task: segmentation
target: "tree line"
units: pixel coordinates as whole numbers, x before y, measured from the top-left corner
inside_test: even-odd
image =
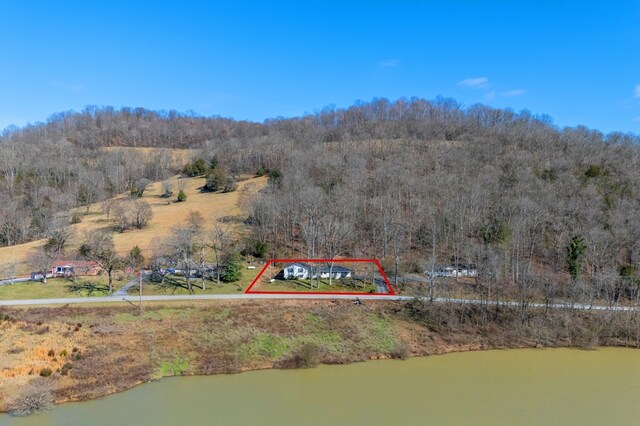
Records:
[[[141,178],[160,180],[168,173],[160,157],[141,162],[100,148],[107,146],[197,147],[203,158],[216,158],[217,164],[231,176],[244,173],[269,175],[270,185],[259,197],[248,202],[253,233],[246,245],[272,257],[298,255],[311,257],[344,256],[380,258],[393,275],[429,270],[442,263],[475,263],[479,273],[474,289],[486,298],[515,297],[521,300],[568,298],[579,302],[605,298],[612,303],[639,299],[640,233],[636,226],[640,215],[639,136],[614,132],[607,135],[587,127],[558,128],[549,117],[479,105],[465,106],[447,97],[428,100],[413,98],[393,101],[378,99],[344,108],[328,107],[303,117],[270,119],[262,123],[135,109],[89,108],[83,112],[58,114],[47,121],[20,129],[7,129],[0,140],[0,178],[3,215],[0,242],[9,245],[43,232],[41,222],[53,223],[51,212],[104,197],[86,189],[103,187],[124,191]],[[221,188],[227,179],[210,173],[211,185]],[[27,219],[14,211],[28,211]]]

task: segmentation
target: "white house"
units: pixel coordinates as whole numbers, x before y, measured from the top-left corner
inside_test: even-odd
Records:
[[[334,266],[331,268],[326,266],[319,269],[320,277],[323,278],[329,278],[330,274],[333,279],[350,278],[352,274],[351,269],[339,266]]]
[[[285,279],[307,279],[311,278],[316,279],[318,275],[322,278],[328,278],[331,276],[332,279],[351,278],[352,274],[352,270],[341,266],[334,266],[331,268],[328,266],[312,266],[308,264],[300,262],[296,262],[286,266],[278,276],[281,276]]]
[[[309,278],[311,267],[304,263],[294,263],[289,265],[288,265],[283,269],[283,273],[284,279],[305,279]]]

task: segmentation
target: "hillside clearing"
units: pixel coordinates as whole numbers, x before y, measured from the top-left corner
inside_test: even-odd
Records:
[[[123,256],[136,244],[141,248],[145,256],[149,256],[154,244],[169,233],[173,227],[184,221],[191,210],[198,212],[204,217],[204,229],[210,229],[223,218],[228,218],[228,225],[238,234],[242,234],[244,226],[240,220],[246,213],[242,207],[243,202],[253,196],[266,185],[266,177],[249,179],[239,182],[237,191],[226,193],[208,193],[199,191],[206,181],[203,177],[184,179],[175,176],[170,179],[175,189],[181,180],[188,198],[185,202],[175,202],[175,196],[171,199],[161,198],[162,190],[162,182],[155,182],[148,187],[142,198],[151,206],[153,216],[146,228],[127,231],[123,233],[113,232],[116,251]],[[44,239],[24,244],[0,248],[0,277],[9,277],[13,275],[13,266],[15,261],[15,275],[20,276],[28,275],[32,269],[27,263],[29,255],[46,243]],[[113,224],[107,220],[100,203],[94,203],[89,210],[89,214],[81,216],[83,222],[70,226],[76,234],[67,251],[72,254],[77,248],[85,233],[92,230],[108,228]],[[84,215],[86,208],[79,208],[74,210]],[[125,193],[116,198],[127,197]]]

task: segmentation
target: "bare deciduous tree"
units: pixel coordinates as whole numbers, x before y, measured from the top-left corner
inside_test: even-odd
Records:
[[[86,259],[95,262],[107,273],[109,289],[110,294],[113,292],[113,273],[122,267],[122,260],[117,254],[114,247],[113,238],[110,232],[105,230],[98,230],[87,233],[83,242],[79,249],[79,254]]]

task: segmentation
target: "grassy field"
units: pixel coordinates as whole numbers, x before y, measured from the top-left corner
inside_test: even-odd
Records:
[[[329,279],[320,279],[319,289],[316,280],[311,281],[309,280],[295,279],[293,280],[277,280],[266,283],[262,282],[258,283],[251,289],[257,291],[277,291],[322,292],[354,292],[369,293],[376,292],[376,288],[373,284],[368,282],[364,283],[363,282],[349,279],[334,279],[330,286]]]
[[[204,193],[199,190],[206,183],[204,178],[181,179],[188,198],[185,202],[168,201],[160,196],[162,192],[162,182],[156,182],[149,186],[142,198],[150,204],[154,216],[146,228],[139,230],[132,230],[121,233],[114,232],[114,243],[119,254],[126,254],[134,245],[138,245],[146,256],[150,256],[153,245],[170,232],[172,228],[185,220],[190,211],[200,212],[204,218],[204,228],[209,229],[222,218],[230,218],[229,226],[238,234],[243,233],[246,229],[240,220],[232,220],[246,214],[242,207],[245,201],[266,185],[267,179],[263,177],[247,179],[239,183],[237,191],[228,193]],[[31,269],[27,262],[29,255],[43,245],[46,240],[40,240],[11,247],[0,247],[0,277],[11,277],[15,258],[15,270],[17,276],[29,275]],[[75,235],[70,244],[68,251],[74,252],[86,231],[111,227],[111,222],[107,220],[99,202],[90,207],[89,214],[84,215],[86,208],[76,209],[83,214],[81,223],[72,226]],[[175,175],[172,179],[174,188],[178,188],[179,177]],[[126,197],[125,193],[119,197]]]
[[[239,281],[231,283],[223,283],[217,284],[216,280],[205,280],[205,289],[201,289],[202,283],[200,278],[191,278],[193,294],[235,294],[244,292],[260,271],[260,267],[255,269],[243,269],[242,276]],[[143,295],[174,295],[189,294],[185,278],[177,276],[166,276],[164,284],[146,281],[143,284]],[[134,295],[139,294],[139,288],[136,286],[129,290],[129,294]]]
[[[67,279],[62,278],[48,279],[46,284],[39,282],[26,282],[0,286],[0,300],[29,299],[52,298],[83,297],[92,297],[105,296],[109,295],[108,288],[108,281],[106,277],[98,276],[94,277],[77,277],[75,283]],[[113,284],[114,290],[116,290],[129,281],[132,277],[123,275],[119,280],[114,279]]]

